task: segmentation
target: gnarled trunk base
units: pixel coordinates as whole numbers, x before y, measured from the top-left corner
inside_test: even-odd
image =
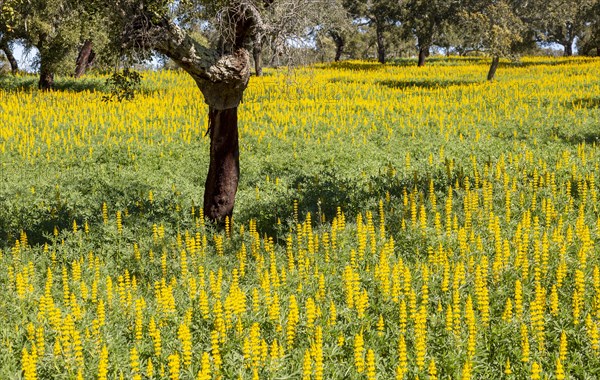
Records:
[[[237,107],[223,110],[219,110],[209,107],[209,135],[211,140],[210,153],[210,163],[205,185],[204,202],[204,215],[209,219],[221,224],[225,222],[227,216],[231,220],[239,178],[239,147],[237,117]]]

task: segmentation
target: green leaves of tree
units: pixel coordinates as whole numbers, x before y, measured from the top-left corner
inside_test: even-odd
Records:
[[[142,75],[137,71],[126,68],[121,72],[114,72],[111,77],[107,79],[106,83],[109,89],[109,95],[102,96],[102,100],[106,102],[112,101],[116,101],[120,102],[124,100],[130,100],[134,99],[136,93],[140,91]]]

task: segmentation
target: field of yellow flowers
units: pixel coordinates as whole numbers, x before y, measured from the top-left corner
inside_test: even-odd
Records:
[[[0,379],[595,379],[600,377],[600,183],[600,60],[531,58],[501,66],[496,83],[484,82],[488,62],[479,59],[439,58],[423,69],[406,62],[384,65],[360,61],[267,71],[265,77],[252,79],[240,112],[241,178],[234,217],[222,231],[204,222],[200,206],[208,161],[205,108],[195,84],[181,72],[144,73],[143,92],[130,102],[103,103],[103,77],[57,81],[62,90],[45,94],[32,89],[35,77],[0,78]]]

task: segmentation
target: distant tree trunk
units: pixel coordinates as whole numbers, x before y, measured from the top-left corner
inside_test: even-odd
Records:
[[[422,46],[419,48],[418,67],[422,67],[425,66],[426,57],[429,55],[429,46]]]
[[[336,62],[340,61],[343,51],[344,46],[344,42],[342,38],[341,43],[336,44],[336,51],[334,59],[335,63]]]
[[[50,70],[49,70],[42,65],[42,67],[40,71],[40,78],[38,84],[38,88],[41,90],[50,90],[53,88],[54,84],[54,73]]]
[[[237,107],[223,110],[219,110],[209,107],[209,134],[211,142],[210,147],[210,163],[205,185],[204,200],[204,213],[209,219],[223,222],[225,217],[231,218],[233,211],[240,171],[239,162],[239,145],[238,128]]]
[[[0,49],[3,50],[6,57],[11,67],[11,73],[14,75],[18,73],[18,64],[11,50],[6,41],[2,41],[0,44]]]
[[[596,53],[599,58],[600,56],[600,47],[599,45],[596,49]]]
[[[488,81],[492,81],[494,79],[496,71],[499,65],[500,56],[494,56],[488,73],[487,79]]]
[[[566,41],[566,42],[564,45],[564,56],[567,57],[571,57],[573,54],[573,41]]]
[[[78,57],[76,61],[76,66],[74,75],[76,79],[77,78],[81,77],[91,65],[95,57],[95,54],[93,50],[93,42],[90,40],[86,40],[83,45],[79,53]]]
[[[40,76],[38,84],[38,88],[41,90],[51,90],[54,85],[54,65],[50,62],[52,62],[52,54],[47,44],[47,35],[42,34],[39,39],[37,47],[39,52],[40,58]]]
[[[376,29],[376,39],[377,45],[378,61],[383,64],[386,62],[386,55],[384,39],[383,32],[383,27],[378,23],[377,22]]]
[[[341,58],[345,44],[345,41],[343,37],[338,31],[334,30],[330,30],[329,33],[333,40],[336,46],[336,51],[334,59],[335,62],[338,62]]]
[[[254,42],[253,51],[253,56],[256,76],[262,76],[262,40],[257,40]]]

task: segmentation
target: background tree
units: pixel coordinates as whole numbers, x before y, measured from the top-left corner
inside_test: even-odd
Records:
[[[11,68],[11,72],[15,75],[18,71],[18,63],[12,52],[12,43],[11,38],[13,38],[14,26],[17,16],[15,9],[15,0],[0,0],[0,50],[5,56]]]
[[[445,0],[407,0],[404,4],[402,11],[402,25],[405,32],[416,37],[418,52],[418,67],[424,66],[426,57],[430,55],[430,48],[441,39],[444,31],[444,27],[453,20],[458,9],[458,2]]]
[[[596,0],[549,0],[539,1],[535,4],[538,11],[538,22],[544,42],[555,43],[563,46],[564,56],[573,56],[573,45],[575,40],[582,37],[588,23],[588,18],[592,14]]]
[[[466,43],[474,49],[487,52],[493,59],[487,76],[487,80],[493,80],[501,57],[515,58],[533,39],[524,21],[528,14],[528,9],[524,6],[528,3],[517,0],[502,0],[491,2],[484,0],[472,0],[460,11],[460,24],[464,28]]]
[[[360,25],[365,25],[375,30],[376,43],[377,49],[377,58],[380,63],[386,63],[386,47],[385,34],[389,29],[399,25],[401,6],[399,0],[344,0],[344,6],[355,22]]]
[[[78,54],[75,63],[74,75],[76,78],[82,75],[93,65],[100,54],[111,54],[107,51],[109,42],[108,21],[108,9],[103,2],[96,0],[87,0],[80,3],[79,10]]]
[[[70,71],[68,62],[74,62],[79,38],[79,33],[81,21],[81,6],[86,3],[75,0],[26,0],[13,3],[13,8],[17,15],[14,25],[10,34],[13,38],[18,39],[27,47],[34,47],[38,49],[37,62],[39,69],[40,77],[38,85],[39,89],[51,89],[54,82],[54,75],[58,73],[66,73]]]
[[[580,55],[595,55],[600,57],[600,1],[598,0],[592,6],[587,14],[585,24],[582,32],[576,44]]]

